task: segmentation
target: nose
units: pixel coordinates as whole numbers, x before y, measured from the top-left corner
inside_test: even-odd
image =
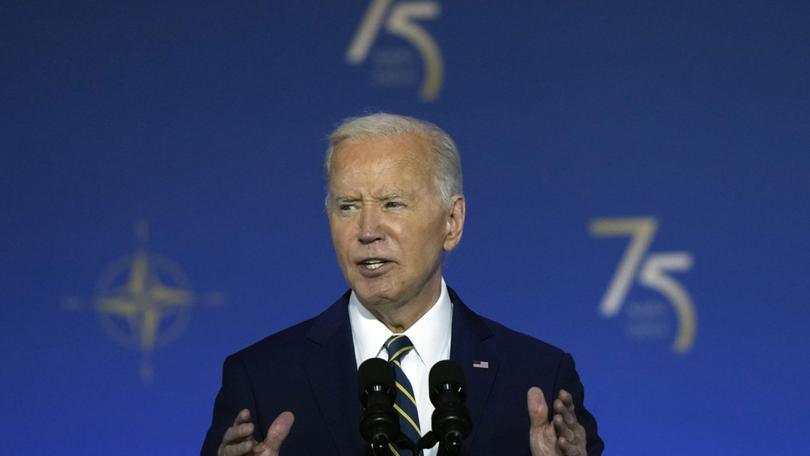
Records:
[[[361,211],[359,218],[359,230],[358,239],[361,244],[369,244],[384,239],[384,233],[381,227],[381,215],[378,209],[373,205],[365,205]]]

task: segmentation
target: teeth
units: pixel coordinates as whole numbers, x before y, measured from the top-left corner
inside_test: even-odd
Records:
[[[364,267],[371,270],[374,270],[379,268],[383,265],[383,261],[379,260],[369,260],[364,262],[363,263]]]

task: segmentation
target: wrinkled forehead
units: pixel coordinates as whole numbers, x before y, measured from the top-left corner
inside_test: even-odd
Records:
[[[330,158],[330,170],[329,181],[333,179],[337,173],[358,172],[369,169],[374,169],[378,171],[402,169],[422,169],[427,173],[432,173],[432,158],[429,140],[422,135],[414,134],[403,134],[403,135],[368,138],[353,138],[344,140],[336,145]]]
[[[426,142],[420,138],[406,137],[396,137],[383,139],[365,140],[352,139],[340,144],[333,154],[327,192],[329,198],[365,196],[384,199],[393,195],[416,195],[424,193],[435,193],[436,185],[434,181],[430,157],[431,152]]]

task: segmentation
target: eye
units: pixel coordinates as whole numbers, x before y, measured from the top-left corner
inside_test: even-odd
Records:
[[[352,203],[339,203],[337,207],[340,212],[348,212],[356,208],[356,205]]]
[[[388,209],[393,209],[398,208],[405,207],[405,204],[399,201],[389,201],[385,202],[384,207]]]

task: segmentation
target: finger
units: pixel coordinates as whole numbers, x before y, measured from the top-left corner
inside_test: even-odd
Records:
[[[557,400],[554,401],[553,406],[555,413],[553,420],[558,437],[558,446],[565,456],[586,456],[586,433],[583,426],[579,424],[575,414],[575,408],[572,395],[565,390],[561,390]]]
[[[225,446],[224,456],[242,456],[248,454],[253,448],[256,444],[256,441],[252,439],[237,443]]]
[[[564,437],[560,437],[557,442],[558,446],[562,452],[564,456],[585,456],[586,453],[577,445],[575,445],[568,441]]]
[[[581,424],[577,423],[574,427],[574,432],[577,442],[587,442],[587,435],[585,429]]]
[[[233,456],[246,454],[255,446],[256,442],[252,437],[254,426],[250,420],[250,411],[247,409],[243,409],[237,415],[234,420],[233,425],[228,428],[223,436],[223,439],[218,449],[218,455],[227,456]]]
[[[573,429],[565,422],[561,415],[555,414],[552,420],[557,436],[564,438],[570,443],[576,443],[576,436]]]
[[[573,403],[567,404],[559,397],[554,401],[553,406],[552,406],[555,414],[561,415],[567,424],[572,425],[577,423]]]
[[[242,423],[249,422],[251,418],[250,410],[248,409],[242,409],[237,415],[233,423],[234,427],[235,426]]]
[[[228,444],[237,442],[251,436],[254,430],[254,424],[249,422],[248,423],[240,424],[229,427],[223,437],[223,444]]]
[[[538,427],[548,424],[548,406],[545,400],[544,395],[541,389],[537,387],[531,387],[527,393],[527,406],[530,419],[531,427]]]
[[[561,416],[564,420],[566,424],[571,425],[576,424],[576,419],[575,415],[571,412],[569,408],[565,406],[563,402],[559,399],[556,399],[553,404],[552,407],[555,415]]]
[[[569,392],[562,388],[559,393],[558,398],[564,403],[565,407],[569,409],[571,413],[574,413],[575,409],[573,397]]]
[[[268,454],[273,456],[277,455],[284,440],[288,435],[294,422],[295,418],[292,412],[284,411],[272,422],[268,430],[266,439],[264,441],[261,445],[263,451]]]

